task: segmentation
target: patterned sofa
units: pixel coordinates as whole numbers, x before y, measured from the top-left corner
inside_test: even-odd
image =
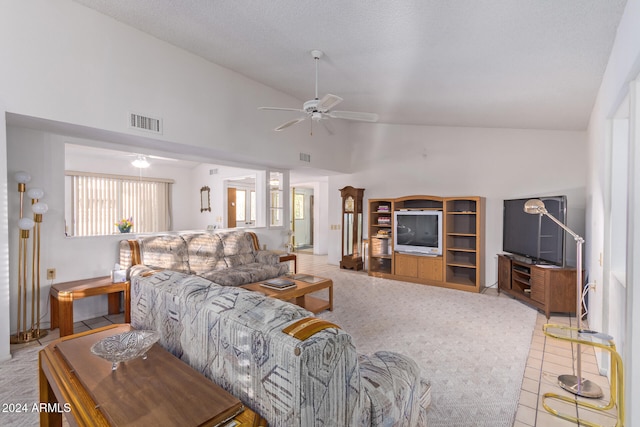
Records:
[[[426,409],[430,401],[430,385],[420,377],[419,368],[413,360],[396,353],[378,352],[372,355],[358,355],[350,335],[335,325],[330,324],[308,337],[295,337],[283,332],[286,327],[309,318],[313,314],[298,306],[237,287],[220,286],[202,277],[166,270],[150,273],[143,265],[131,268],[131,307],[132,325],[139,329],[152,329],[160,332],[160,344],[171,352],[240,399],[248,406],[266,418],[270,426],[332,427],[375,426],[426,426]]]
[[[255,233],[239,230],[214,233],[193,233],[146,236],[138,239],[122,240],[119,244],[119,261],[121,268],[128,269],[134,265],[144,265],[150,270],[166,269],[201,276],[223,286],[236,286],[274,278],[285,274],[288,270],[288,263],[279,263],[279,255],[271,251],[260,250],[258,239]]]

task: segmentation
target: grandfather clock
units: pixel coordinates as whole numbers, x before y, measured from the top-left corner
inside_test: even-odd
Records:
[[[342,258],[339,266],[346,269],[359,270],[363,269],[362,243],[363,237],[363,197],[364,189],[347,186],[340,190],[342,199]]]

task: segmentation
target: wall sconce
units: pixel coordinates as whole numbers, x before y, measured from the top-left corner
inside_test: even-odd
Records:
[[[18,267],[18,298],[16,334],[11,336],[11,343],[23,343],[38,339],[46,336],[47,332],[40,329],[40,225],[43,219],[43,214],[48,211],[48,206],[38,200],[44,196],[44,191],[39,188],[32,188],[26,194],[32,201],[33,219],[25,217],[23,207],[26,185],[31,179],[29,174],[21,171],[13,175],[18,183],[18,189],[20,200],[20,218],[18,222],[19,232]],[[34,228],[32,248],[31,269],[31,295],[30,325],[27,327],[28,309],[28,269],[29,259],[27,250],[30,232]]]

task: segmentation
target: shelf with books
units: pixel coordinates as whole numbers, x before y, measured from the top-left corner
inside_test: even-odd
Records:
[[[369,206],[368,235],[370,236],[369,253],[369,273],[375,275],[388,275],[392,273],[393,243],[392,237],[393,217],[393,201],[386,199],[369,199]]]

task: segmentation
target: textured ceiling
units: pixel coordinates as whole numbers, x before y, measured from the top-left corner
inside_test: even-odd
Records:
[[[319,94],[333,93],[346,99],[338,109],[378,113],[384,123],[581,130],[586,128],[626,0],[419,0],[407,1],[283,0],[74,0],[152,35],[304,101],[314,97],[314,63],[309,50],[320,49],[326,53],[320,64]]]

